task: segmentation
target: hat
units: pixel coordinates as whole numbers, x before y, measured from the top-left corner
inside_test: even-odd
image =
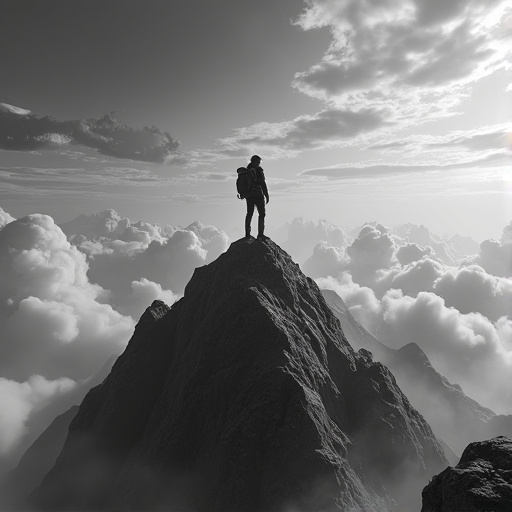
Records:
[[[262,159],[261,157],[257,155],[253,155],[250,160],[252,162],[257,161],[255,160],[261,161]]]

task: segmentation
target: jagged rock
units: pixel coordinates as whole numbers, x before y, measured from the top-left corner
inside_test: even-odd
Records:
[[[379,341],[363,328],[350,312],[341,298],[333,290],[322,290],[324,297],[338,319],[347,338],[355,350],[364,349],[372,353],[375,360],[385,364],[392,372],[401,388],[413,405],[425,418],[438,438],[443,439],[451,450],[445,450],[446,457],[451,458],[450,451],[454,450],[458,457],[470,442],[479,441],[500,435],[512,436],[512,415],[498,416],[491,410],[481,405],[466,395],[459,385],[451,383],[433,368],[427,356],[417,344],[410,343],[397,350],[390,348]]]
[[[422,512],[510,512],[512,508],[512,440],[504,436],[500,436],[486,441],[471,443],[464,451],[459,463],[455,468],[448,467],[428,484],[423,491],[423,503]]]
[[[186,287],[184,297],[157,317],[151,311],[143,316],[127,348],[103,383],[89,392],[70,426],[68,439],[55,465],[31,499],[32,505],[43,510],[163,510],[225,512],[293,510],[386,510],[398,501],[406,508],[419,507],[420,492],[430,476],[448,465],[428,424],[403,395],[386,367],[354,353],[316,284],[304,275],[290,257],[270,240],[235,241],[215,262],[197,269]]]

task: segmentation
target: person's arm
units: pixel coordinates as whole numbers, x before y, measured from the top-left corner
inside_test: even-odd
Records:
[[[263,193],[266,199],[266,203],[270,202],[269,201],[269,196],[268,189],[266,183],[263,169],[260,168],[260,178],[259,182],[262,188]]]

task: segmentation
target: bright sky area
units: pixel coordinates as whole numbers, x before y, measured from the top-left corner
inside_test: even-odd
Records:
[[[204,2],[197,0],[90,0],[86,2],[3,0],[0,21],[0,60],[2,67],[0,122],[0,206],[16,218],[35,212],[49,214],[59,223],[111,207],[130,219],[184,226],[196,220],[219,227],[235,239],[243,235],[244,203],[235,197],[236,168],[246,164],[252,153],[261,155],[270,193],[267,218],[270,231],[299,216],[315,221],[322,218],[349,229],[371,220],[390,226],[406,223],[423,224],[436,233],[471,235],[476,241],[499,237],[512,218],[512,172],[510,164],[512,107],[512,8],[508,0],[365,0],[219,0]]]

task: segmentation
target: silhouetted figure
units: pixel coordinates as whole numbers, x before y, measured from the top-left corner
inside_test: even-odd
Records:
[[[247,208],[247,212],[245,222],[245,234],[246,238],[250,238],[251,224],[255,206],[258,211],[258,238],[265,238],[264,232],[265,222],[265,204],[269,202],[269,195],[266,183],[263,169],[260,167],[261,159],[257,154],[251,157],[250,162],[246,168],[250,171],[255,173],[253,175],[254,179],[250,194],[246,196]]]

